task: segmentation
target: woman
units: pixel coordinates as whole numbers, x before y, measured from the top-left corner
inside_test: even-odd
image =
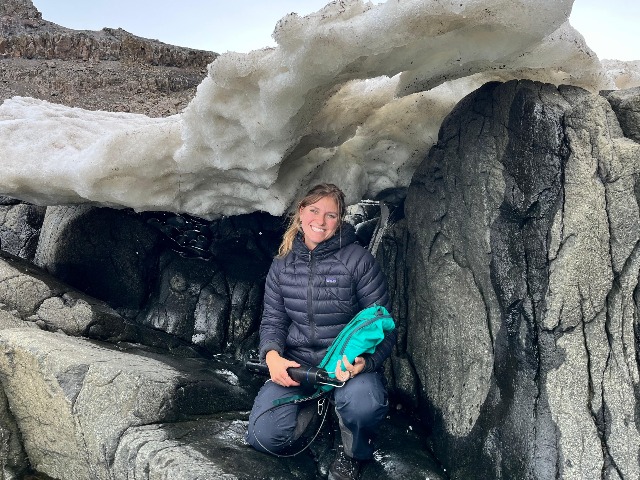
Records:
[[[260,357],[268,366],[271,378],[260,390],[250,415],[247,442],[260,451],[279,454],[289,452],[301,433],[296,427],[300,405],[292,404],[272,409],[274,400],[303,393],[301,385],[289,377],[286,368],[304,365],[316,366],[321,362],[329,346],[342,329],[359,311],[376,303],[390,309],[389,298],[383,273],[371,254],[356,242],[354,227],[341,221],[345,211],[344,193],[333,184],[320,184],[311,189],[298,205],[266,280],[263,314],[260,329]],[[360,356],[351,364],[344,357],[344,372],[340,360],[336,366],[336,377],[347,382],[344,387],[334,389],[332,394],[341,430],[342,447],[330,468],[329,478],[334,480],[358,478],[362,461],[370,459],[373,453],[372,436],[388,409],[386,391],[381,370],[395,343],[395,332],[389,332],[373,354]]]

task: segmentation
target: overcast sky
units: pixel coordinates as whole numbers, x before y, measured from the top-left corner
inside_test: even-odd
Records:
[[[277,21],[288,13],[293,12],[303,15],[316,11],[329,2],[328,0],[147,0],[33,0],[34,4],[47,20],[72,29],[100,30],[104,27],[122,28],[133,34],[147,38],[156,39],[169,44],[218,52],[232,51],[246,52],[268,46],[275,46],[271,34]],[[640,21],[640,0],[575,0],[570,20],[572,25],[583,34],[588,44],[601,59],[640,60],[640,43],[637,32]]]

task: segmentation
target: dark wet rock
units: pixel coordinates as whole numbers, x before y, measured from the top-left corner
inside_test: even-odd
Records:
[[[327,422],[312,447],[293,457],[279,458],[258,452],[244,442],[247,422],[247,413],[236,412],[204,417],[197,420],[168,424],[147,425],[129,429],[123,437],[118,449],[114,463],[115,478],[134,478],[144,480],[155,478],[170,478],[174,480],[190,480],[200,478],[235,478],[239,480],[273,480],[316,479],[326,478],[328,466],[335,455],[334,441],[336,436],[337,418]],[[381,432],[379,446],[374,455],[375,459],[364,466],[361,480],[390,480],[394,479],[421,480],[425,479],[442,480],[446,477],[429,452],[420,445],[420,427],[415,419],[394,413],[384,422]]]
[[[9,312],[19,321],[25,321],[46,329],[64,331],[72,335],[89,335],[91,330],[109,329],[113,332],[123,320],[111,307],[72,288],[24,260],[4,253],[0,253],[0,303],[4,311]]]
[[[266,273],[277,249],[283,226],[282,219],[262,214],[226,218],[211,222],[168,214],[135,214],[129,211],[85,206],[49,207],[43,225],[35,261],[52,275],[78,290],[107,303],[128,321],[125,332],[120,328],[89,334],[93,338],[117,338],[129,340],[138,324],[141,344],[167,345],[166,338],[152,338],[164,335],[175,339],[177,343],[188,344],[216,353],[228,351],[243,354],[255,346]],[[206,239],[205,255],[192,249],[186,250],[163,232],[158,226],[170,226],[181,234],[198,229]]]
[[[167,478],[174,480],[193,480],[206,478],[287,479],[321,478],[335,454],[338,421],[331,413],[320,434],[308,450],[292,458],[279,458],[257,452],[245,443],[246,419],[254,397],[265,378],[250,375],[241,364],[229,357],[219,356],[211,360],[176,357],[122,344],[117,346],[31,329],[0,330],[0,377],[11,414],[0,417],[0,433],[13,425],[12,457],[6,457],[8,467],[26,469],[28,465],[20,448],[20,438],[34,469],[53,478],[138,479]],[[393,411],[381,428],[374,461],[365,467],[362,479],[445,478],[431,454],[421,444],[422,433],[416,419],[400,415]]]
[[[407,256],[407,228],[404,213],[404,205],[402,202],[396,205],[382,204],[381,213],[370,243],[369,249],[375,256],[385,274],[389,292],[392,302],[392,314],[396,326],[397,336],[396,347],[392,356],[388,359],[386,373],[389,380],[389,388],[395,402],[401,406],[416,409],[419,404],[419,381],[418,376],[407,353],[407,340],[410,333],[408,329],[407,267],[409,260]]]
[[[0,246],[2,250],[9,253],[31,261],[34,259],[39,237],[40,229],[43,223],[46,207],[39,206],[23,203],[5,196],[4,201],[0,201]]]
[[[3,206],[10,206],[17,205],[23,203],[21,200],[15,199],[15,198],[3,195],[0,195],[0,205]]]
[[[74,206],[48,208],[35,261],[57,278],[86,293],[107,302],[128,318],[138,317],[140,323],[175,335],[184,340],[218,351],[230,342],[235,346],[245,341],[256,326],[261,305],[263,282],[278,244],[276,240],[281,233],[281,219],[254,215],[247,218],[230,218],[208,223],[200,222],[198,228],[207,235],[206,255],[198,255],[198,251],[185,251],[149,220],[149,215],[138,215],[126,210]],[[179,225],[174,214],[162,225]],[[182,224],[184,232],[196,228]]]
[[[72,206],[48,207],[40,235],[35,263],[62,281],[92,296],[108,302],[112,307],[138,310],[149,296],[149,286],[158,273],[157,257],[160,240],[159,233],[131,212],[81,205]]]
[[[220,264],[227,277],[245,281],[252,281],[257,278],[265,276],[280,243],[286,225],[282,218],[273,216],[260,212],[251,214],[229,217],[225,217],[210,224],[211,238],[211,250],[214,256]]]
[[[358,224],[356,227],[356,236],[359,244],[366,246],[368,246],[375,232],[379,219],[375,218],[374,219],[368,220]]]
[[[210,221],[186,215],[178,215],[166,212],[145,212],[140,215],[152,226],[162,233],[167,248],[176,251],[186,258],[215,259],[226,275],[238,279],[249,280],[265,275],[277,250],[286,225],[282,218],[259,212],[243,215],[228,217]]]
[[[115,343],[124,342],[139,343],[184,357],[192,357],[200,354],[191,342],[187,342],[165,332],[129,321],[103,301],[89,296],[60,281],[46,272],[23,259],[0,252],[0,329],[18,327],[32,327],[52,331],[60,331],[70,335],[109,341]]]
[[[186,258],[171,252],[166,252],[161,259],[161,273],[155,286],[149,304],[138,317],[137,322],[165,332],[214,353],[228,351],[232,352],[243,345],[257,331],[262,304],[263,288],[265,272],[252,281],[239,280],[225,275],[223,268],[213,260],[206,262],[200,259]],[[256,347],[251,345],[246,348]]]
[[[426,434],[418,418],[398,412],[392,412],[381,425],[376,444],[377,448],[374,454],[374,461],[367,464],[363,472],[362,480],[393,480],[397,479],[418,480],[428,479],[433,480],[444,480],[449,478],[443,468],[435,459],[432,453],[424,447],[424,438]]]
[[[358,203],[347,207],[344,220],[352,225],[357,226],[361,223],[376,219],[380,216],[380,202],[374,201],[362,201]]]
[[[156,213],[142,215],[150,225],[162,232],[165,248],[159,260],[159,275],[153,284],[149,300],[137,317],[137,322],[171,334],[214,353],[231,352],[240,357],[256,346],[265,278],[280,241],[284,224],[282,219],[261,213],[221,219],[209,222],[190,217]],[[202,252],[178,241],[191,232],[201,238]]]
[[[350,223],[355,227],[356,235],[358,243],[366,248],[369,246],[381,221],[381,217],[382,203],[377,201],[368,201],[364,200],[354,205],[348,206],[344,221]]]
[[[406,197],[407,193],[407,187],[394,187],[385,189],[380,192],[375,196],[375,200],[378,201],[383,202],[389,205],[397,206],[403,203]]]
[[[636,453],[631,455],[624,445],[640,443],[639,431],[625,419],[635,418],[638,367],[633,329],[639,269],[640,220],[636,184],[640,170],[638,144],[625,137],[608,103],[601,97],[576,88],[517,81],[487,84],[461,101],[443,123],[437,144],[415,173],[406,200],[406,289],[407,315],[406,358],[417,373],[421,410],[430,432],[428,441],[453,478],[503,479],[518,478],[624,478],[638,476],[640,469]]]
[[[228,311],[230,302],[224,284],[219,293],[211,292],[212,287],[205,291],[206,286],[211,283],[215,285],[220,276],[212,262],[204,262],[198,259],[189,259],[169,252],[162,257],[159,277],[150,304],[138,318],[138,322],[179,337],[188,341],[194,340],[199,344],[208,345],[218,352],[223,345],[226,332],[224,319],[228,318]],[[200,322],[201,326],[196,326],[195,312],[201,297],[211,311],[201,312],[205,315],[216,316],[216,318]]]
[[[134,478],[142,480],[149,480],[155,478],[170,478],[174,480],[180,480],[224,478],[235,478],[239,480],[296,480],[316,479],[316,464],[310,456],[304,455],[284,460],[257,452],[244,442],[247,414],[235,413],[202,418],[195,421],[170,424],[149,425],[130,429],[123,438],[116,455],[114,465],[114,472],[117,478]]]

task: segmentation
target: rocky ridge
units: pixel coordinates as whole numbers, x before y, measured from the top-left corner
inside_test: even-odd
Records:
[[[105,28],[100,31],[76,30],[66,28],[45,20],[31,2],[20,0],[0,3],[0,101],[16,95],[37,98],[60,104],[92,110],[121,111],[140,113],[154,117],[170,115],[180,112],[193,97],[197,86],[206,74],[206,66],[216,58],[216,53],[174,46],[136,36],[121,29]]]

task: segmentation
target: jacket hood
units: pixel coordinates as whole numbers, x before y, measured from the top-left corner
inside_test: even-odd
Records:
[[[343,221],[340,227],[333,236],[317,245],[313,251],[310,251],[304,242],[304,236],[300,231],[295,238],[292,251],[295,255],[299,256],[308,257],[311,253],[317,258],[326,256],[346,246],[356,242],[357,238],[355,233],[355,229],[353,225]]]

